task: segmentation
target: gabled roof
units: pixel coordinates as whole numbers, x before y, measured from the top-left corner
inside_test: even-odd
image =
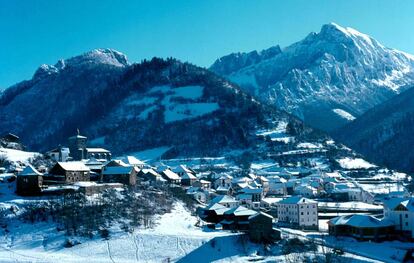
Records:
[[[260,181],[263,182],[268,182],[269,180],[264,176],[259,176],[255,179]]]
[[[410,199],[402,201],[400,204],[400,205],[404,206],[407,210],[412,212],[413,210],[414,212],[414,199],[412,198],[410,198]]]
[[[124,163],[122,160],[114,159],[109,161],[108,160],[105,164],[104,162],[104,166],[119,166],[128,167],[131,165]]]
[[[191,170],[184,165],[180,165],[172,169],[175,173],[194,173]]]
[[[376,218],[371,215],[352,214],[354,215],[349,215],[337,217],[330,220],[329,221],[328,223],[334,225],[346,225],[356,227],[370,228],[381,227],[393,226],[395,224],[394,223],[386,219],[382,219],[382,220]]]
[[[216,211],[214,212],[218,215],[222,215],[227,211],[230,209],[226,207],[217,203],[213,204],[211,204],[204,209],[211,211]]]
[[[305,203],[303,204],[312,203],[317,203],[316,201],[302,197],[303,196],[294,196],[290,197],[278,202],[280,204],[300,204]]]
[[[222,180],[227,179],[232,179],[234,178],[230,175],[226,173],[222,174],[221,174],[219,178],[217,178],[217,180],[220,179]]]
[[[146,164],[142,161],[133,156],[124,156],[126,157],[122,158],[122,161],[127,164],[132,165],[144,165]]]
[[[184,179],[195,180],[198,178],[191,173],[185,172],[181,177],[181,179]]]
[[[220,195],[211,200],[211,203],[220,203],[218,204],[227,203],[231,203],[238,202],[234,197],[226,195]]]
[[[220,204],[216,203],[212,203],[208,205],[205,209],[206,210],[214,210],[219,209],[226,208],[226,207]]]
[[[168,179],[173,180],[181,180],[181,178],[175,173],[169,169],[165,169],[167,170],[162,171],[162,174],[166,176]]]
[[[86,148],[87,152],[90,153],[110,153],[110,151],[103,148]]]
[[[119,175],[130,174],[134,167],[130,166],[126,167],[122,166],[108,166],[110,167],[105,167],[103,171],[102,170],[102,174],[107,175]]]
[[[170,169],[169,166],[163,165],[159,165],[156,170],[158,172],[162,172],[168,169]]]
[[[29,164],[29,165],[24,168],[23,171],[22,171],[17,175],[20,176],[39,176],[43,175],[43,174],[36,170],[33,166]]]
[[[263,216],[273,220],[273,216],[272,216],[268,214],[263,212],[260,212],[254,215],[249,216],[248,220],[249,219],[250,220],[259,216]]]
[[[413,198],[389,198],[391,199],[387,199],[383,200],[384,207],[385,206],[389,208],[389,209],[393,210],[398,206],[403,203],[406,203],[402,205],[406,206],[408,204],[407,201]]]
[[[59,165],[63,169],[67,171],[90,171],[90,170],[83,162],[79,161],[72,161],[68,162],[59,162],[55,165]]]
[[[277,175],[273,176],[270,176],[267,178],[268,180],[271,184],[280,183],[286,183],[287,181],[287,180],[279,176],[275,176]]]
[[[256,214],[257,212],[253,210],[251,210],[243,206],[239,206],[232,208],[226,211],[224,214],[234,214],[236,216],[250,216]]]
[[[161,177],[161,175],[152,169],[141,169],[141,172],[145,174],[149,174],[147,173],[154,175],[152,176]]]

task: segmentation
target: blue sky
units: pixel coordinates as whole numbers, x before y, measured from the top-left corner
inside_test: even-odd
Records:
[[[0,90],[24,79],[30,79],[39,64],[54,64],[58,59],[71,57],[95,48],[108,47],[125,53],[131,62],[138,62],[142,59],[157,56],[166,57],[170,56],[202,66],[209,66],[217,58],[232,52],[262,49],[278,44],[283,47],[301,39],[312,31],[318,32],[323,24],[335,22],[343,26],[349,26],[372,36],[384,44],[414,54],[414,19],[412,15],[414,11],[414,1],[348,0],[344,1],[290,0],[283,1],[269,0],[227,0],[205,1],[201,0],[163,1],[154,0],[144,1],[72,0],[68,1],[42,0],[0,0]]]

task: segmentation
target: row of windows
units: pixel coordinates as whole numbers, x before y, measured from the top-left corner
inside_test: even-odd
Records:
[[[304,215],[304,212],[299,213],[302,215]],[[316,212],[313,212],[313,215],[316,215]],[[309,211],[308,213],[307,211],[307,215],[310,215]]]

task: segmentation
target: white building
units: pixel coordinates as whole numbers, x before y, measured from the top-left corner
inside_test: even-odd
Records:
[[[277,208],[278,222],[290,224],[291,225],[303,229],[314,230],[318,230],[318,213],[317,202],[313,200],[308,199],[301,196],[294,196],[285,199],[277,203]]]
[[[389,220],[393,222],[395,226],[395,230],[400,231],[404,233],[409,237],[414,238],[414,198],[393,198],[384,201],[384,218]]]
[[[350,201],[358,201],[372,204],[374,201],[374,195],[360,188],[352,188],[348,190],[348,197]]]
[[[272,177],[268,177],[269,183],[269,188],[268,193],[272,195],[286,195],[287,193],[286,183],[287,181],[285,179],[278,176],[270,176]]]
[[[52,150],[46,153],[46,155],[50,157],[53,161],[60,162],[66,162],[69,158],[70,153],[69,148],[65,147],[59,147],[57,148]]]
[[[219,178],[215,180],[214,184],[214,188],[216,189],[221,186],[222,187],[227,188],[227,189],[231,187],[232,183],[232,181],[233,177],[227,174],[223,174],[223,175],[219,177]]]
[[[309,185],[298,185],[294,190],[295,193],[302,196],[309,197],[314,197],[318,196],[318,189],[315,188]]]

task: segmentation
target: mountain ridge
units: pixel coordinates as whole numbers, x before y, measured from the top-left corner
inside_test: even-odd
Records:
[[[355,120],[342,128],[337,130],[333,136],[366,156],[371,160],[391,168],[407,172],[414,172],[414,155],[412,151],[412,146],[414,142],[414,137],[411,132],[414,126],[414,87],[411,88],[383,103],[371,109]]]
[[[270,58],[234,71],[228,74],[219,70],[226,67],[223,63],[232,63],[232,61],[219,59],[209,68],[218,74],[241,86],[244,90],[257,97],[263,102],[268,103],[295,115],[314,127],[329,131],[346,124],[349,120],[338,114],[338,109],[355,117],[359,116],[372,107],[383,102],[401,92],[414,82],[414,57],[406,53],[385,47],[376,40],[351,28],[345,28],[332,23],[322,26],[320,33],[310,33],[304,39],[284,48],[277,54]]]
[[[59,144],[65,143],[68,136],[72,135],[78,128],[91,139],[102,138],[104,144],[118,154],[166,146],[170,148],[170,155],[184,154],[214,155],[226,150],[254,147],[257,139],[255,132],[258,128],[269,128],[274,120],[281,118],[297,124],[306,133],[312,130],[302,125],[300,121],[288,114],[261,103],[226,80],[205,69],[170,58],[165,60],[157,58],[136,64],[122,63],[113,60],[113,51],[109,51],[110,60],[106,60],[107,52],[97,51],[104,54],[104,60],[101,56],[95,57],[96,51],[92,51],[68,61],[76,61],[75,65],[61,61],[53,67],[40,66],[40,70],[47,73],[41,75],[37,74],[30,80],[19,83],[6,90],[0,98],[0,132],[11,132],[19,134],[25,144],[31,149],[45,151]]]

